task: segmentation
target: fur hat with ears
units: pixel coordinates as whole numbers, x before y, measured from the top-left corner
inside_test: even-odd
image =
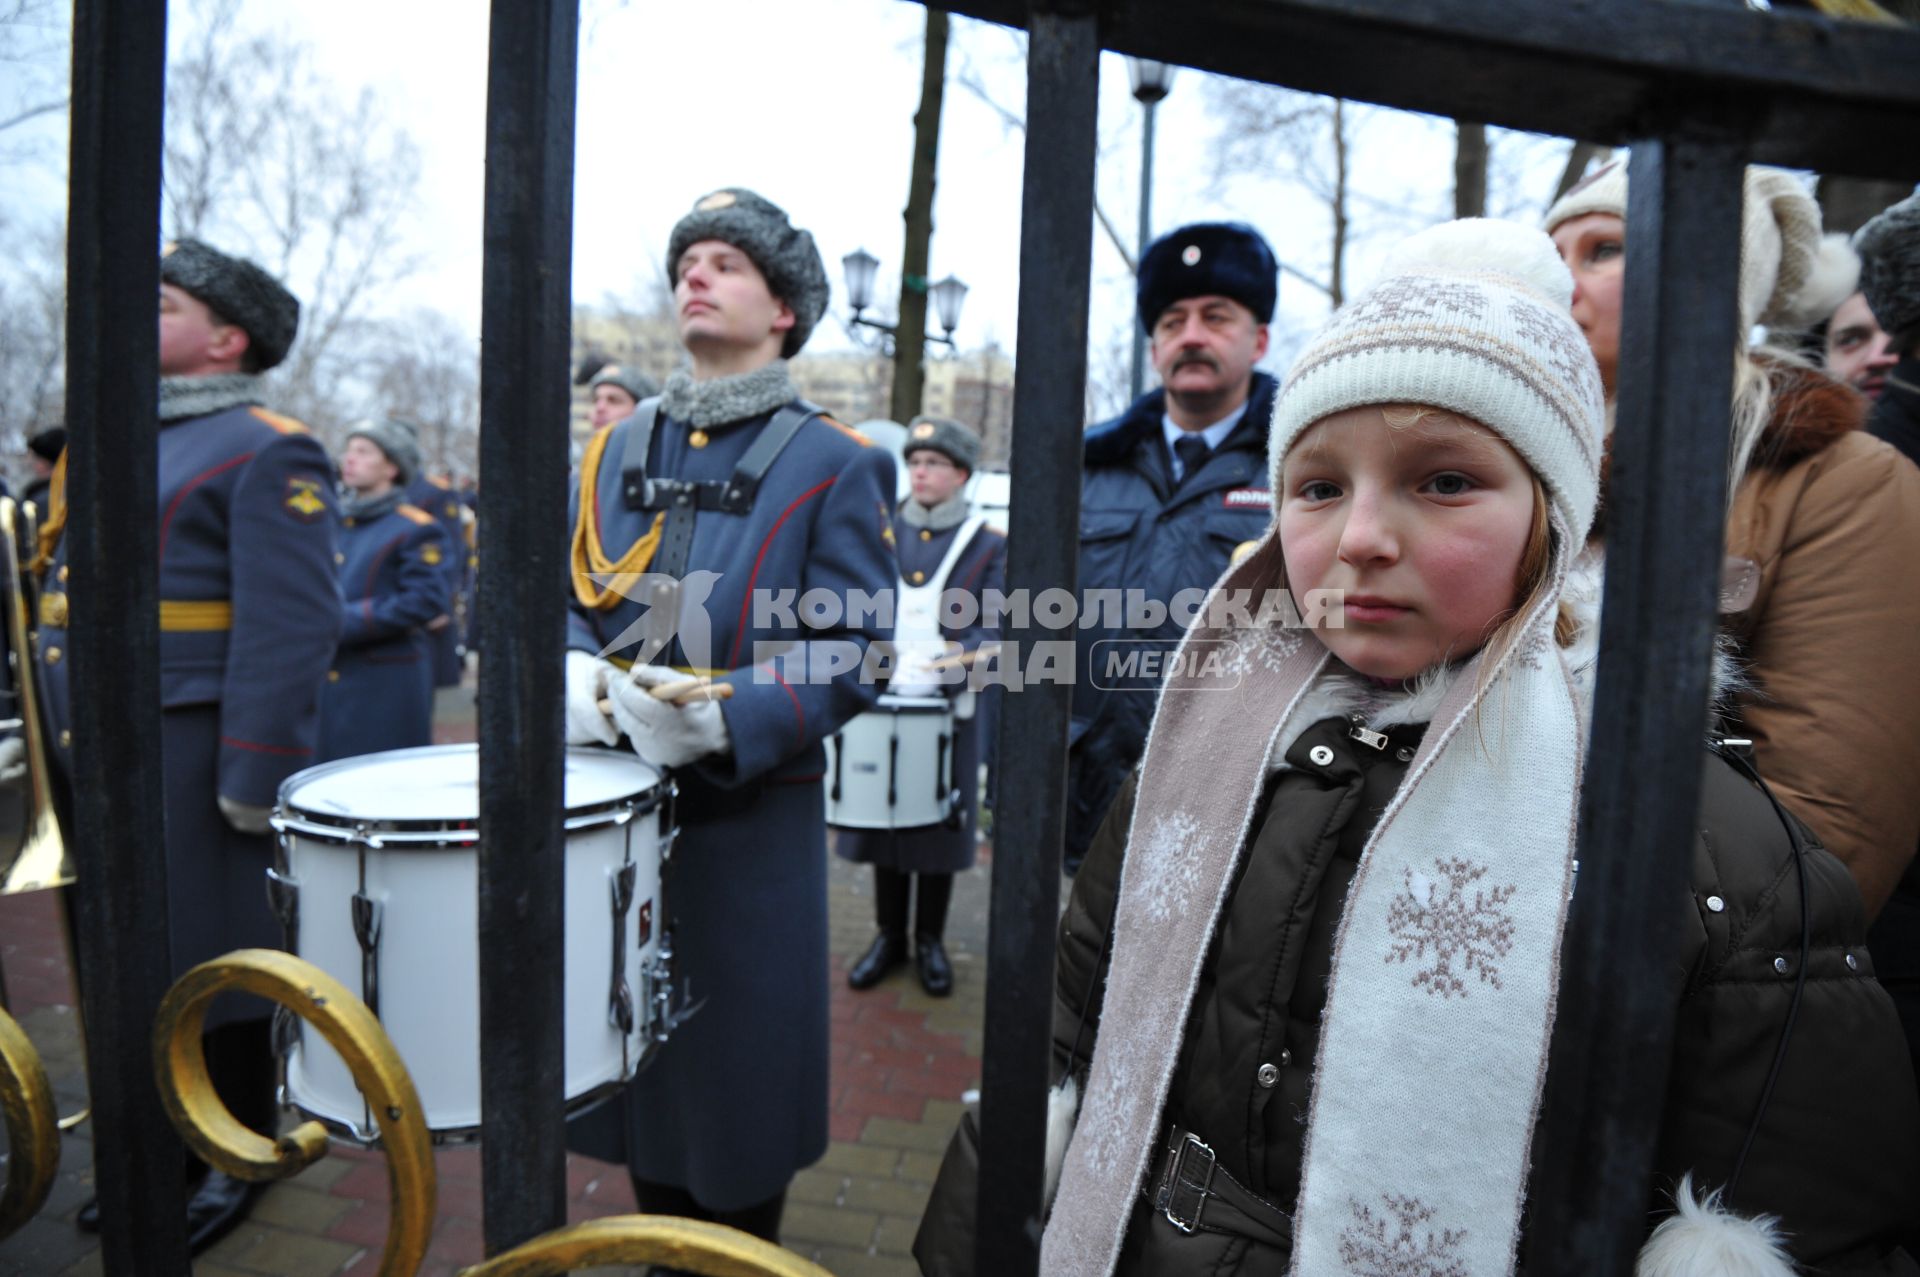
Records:
[[[1910,350],[1920,339],[1920,193],[1887,208],[1862,227],[1853,240],[1861,260],[1860,288],[1879,323],[1903,350]]]
[[[590,389],[595,389],[604,384],[615,385],[633,397],[636,402],[660,394],[660,386],[655,380],[642,370],[630,364],[609,363],[596,372],[588,382]]]
[[[378,446],[399,472],[396,483],[404,487],[420,472],[422,458],[417,436],[417,428],[408,423],[389,418],[362,420],[348,429],[346,438],[364,437]]]
[[[180,288],[247,333],[254,362],[260,372],[278,365],[289,351],[298,330],[300,302],[274,277],[251,261],[228,255],[194,239],[182,239],[163,247],[160,265],[160,282]]]
[[[774,295],[786,303],[795,315],[795,325],[785,334],[782,357],[790,358],[802,348],[828,305],[830,288],[820,254],[810,233],[792,225],[786,212],[753,191],[740,188],[724,188],[702,197],[688,214],[675,225],[670,236],[667,265],[670,284],[678,285],[679,259],[689,246],[705,240],[720,240],[744,252],[761,271]]]
[[[902,455],[909,457],[916,451],[926,450],[940,453],[961,468],[971,472],[976,469],[981,445],[979,436],[967,425],[952,418],[923,414],[915,417],[908,427],[906,440],[902,447]]]

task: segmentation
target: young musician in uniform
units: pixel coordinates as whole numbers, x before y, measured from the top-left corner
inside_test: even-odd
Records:
[[[570,512],[573,529],[566,716],[570,743],[628,744],[646,762],[672,770],[679,789],[670,891],[678,992],[696,1006],[626,1092],[626,1106],[608,1105],[576,1126],[576,1149],[626,1157],[641,1210],[718,1220],[774,1239],[789,1179],[826,1150],[828,1087],[827,920],[822,739],[874,701],[878,687],[861,671],[869,645],[891,637],[872,615],[795,609],[797,595],[845,601],[856,591],[875,599],[895,580],[890,535],[895,472],[888,453],[799,400],[785,361],[800,349],[827,306],[828,284],[813,238],[757,193],[729,188],[706,195],[672,231],[667,261],[688,363],[630,417],[592,436],[583,455]],[[721,697],[679,707],[648,691],[692,676],[712,677]]]
[[[952,991],[953,971],[942,941],[954,874],[972,867],[975,858],[980,732],[963,656],[999,638],[979,607],[983,591],[1004,589],[1005,538],[976,513],[964,492],[981,450],[978,436],[960,421],[923,415],[910,424],[904,455],[912,491],[896,512],[894,528],[900,582],[896,591],[895,640],[900,666],[888,689],[898,696],[945,696],[953,702],[956,722],[951,757],[953,786],[959,791],[955,821],[904,830],[842,829],[835,832],[834,850],[847,860],[873,865],[878,935],[847,974],[850,987],[869,989],[912,956],[922,988],[935,997]],[[961,594],[973,597],[973,608],[944,606]],[[911,946],[908,931],[909,897],[914,896]],[[969,616],[966,626],[945,623]]]

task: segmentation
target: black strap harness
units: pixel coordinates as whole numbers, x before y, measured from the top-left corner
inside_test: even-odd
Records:
[[[751,511],[760,484],[773,463],[807,422],[825,410],[804,400],[779,407],[735,465],[729,479],[697,481],[649,477],[645,469],[660,410],[660,397],[643,400],[633,415],[621,458],[622,498],[628,510],[665,512],[661,543],[650,570],[678,576],[685,575],[696,513],[705,510],[744,516]]]

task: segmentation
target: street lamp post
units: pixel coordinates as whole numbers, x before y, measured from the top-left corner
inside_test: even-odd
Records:
[[[871,305],[879,260],[862,247],[842,257],[842,261],[849,303],[853,311],[851,324],[874,329],[881,333],[890,353],[898,331],[897,325],[865,317],[862,312]],[[953,350],[955,343],[951,334],[957,328],[961,309],[970,286],[950,274],[944,279],[930,284],[924,277],[910,277],[906,282],[907,287],[930,297],[943,332],[939,335],[925,334],[924,341],[943,343]]]
[[[1169,63],[1129,57],[1129,71],[1133,96],[1143,105],[1143,151],[1139,205],[1137,268],[1150,242],[1151,230],[1151,200],[1155,118],[1157,105],[1168,93],[1175,68]],[[1146,340],[1144,332],[1135,327],[1130,374],[1130,399],[1138,399],[1143,392],[1146,357]]]

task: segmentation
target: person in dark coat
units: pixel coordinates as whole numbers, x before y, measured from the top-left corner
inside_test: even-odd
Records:
[[[53,468],[64,451],[66,444],[66,430],[61,427],[54,427],[36,433],[28,441],[28,450],[32,460],[33,476],[24,487],[20,501],[33,503],[41,517],[45,516]]]
[[[569,742],[627,743],[642,759],[673,772],[681,831],[666,892],[675,952],[674,988],[694,1007],[623,1097],[574,1123],[574,1149],[627,1161],[641,1210],[717,1220],[776,1239],[788,1180],[827,1148],[828,1025],[824,738],[875,701],[877,684],[863,674],[869,647],[892,636],[868,609],[847,606],[854,591],[878,599],[896,577],[890,544],[895,471],[889,453],[799,399],[786,367],[824,311],[829,287],[813,238],[757,193],[731,188],[707,194],[672,230],[667,261],[688,365],[673,373],[659,399],[588,440],[571,500],[573,589],[568,611],[567,716]],[[652,698],[648,689],[692,677],[711,677],[729,696],[679,706]],[[800,594],[835,607],[798,607]]]
[[[261,408],[261,373],[279,364],[296,336],[299,302],[265,270],[196,241],[183,240],[167,248],[160,265],[159,607],[165,842],[173,976],[236,948],[281,946],[282,932],[268,906],[264,878],[273,858],[268,819],[281,781],[315,761],[319,696],[342,622],[334,559],[338,520],[329,457],[303,424]],[[204,1042],[208,1068],[221,1097],[238,1118],[262,1134],[275,1134],[275,1076],[268,1003],[228,997],[213,1004]],[[39,664],[55,768],[64,771],[71,749],[71,703],[64,656],[70,582],[62,533],[66,516],[63,461],[56,470],[42,536]],[[190,1245],[196,1253],[245,1218],[255,1187],[195,1164],[202,1176],[188,1204]],[[91,1202],[78,1217],[83,1230],[99,1227]]]
[[[434,676],[431,643],[425,625],[449,611],[446,563],[455,553],[434,516],[403,500],[405,484],[421,463],[412,434],[393,421],[377,418],[352,427],[341,457],[343,530],[338,558],[344,620],[339,647],[321,701],[320,761],[432,744]]]
[[[910,424],[904,454],[912,491],[896,513],[893,529],[900,582],[895,595],[896,648],[901,666],[890,682],[890,691],[902,695],[945,695],[955,702],[956,721],[951,756],[958,806],[954,822],[902,830],[839,829],[834,836],[834,851],[847,860],[873,865],[878,932],[870,948],[847,972],[850,987],[868,990],[912,955],[922,987],[932,996],[950,995],[955,977],[942,941],[955,873],[971,868],[975,860],[980,736],[975,693],[958,658],[998,639],[998,626],[978,607],[984,590],[1004,591],[1005,537],[984,523],[964,494],[981,449],[978,436],[960,421],[923,415]],[[938,670],[928,669],[930,658],[957,662]],[[972,607],[946,605],[963,595],[973,601]],[[912,945],[908,934],[909,898],[913,898]],[[966,626],[945,623],[961,616],[972,617]]]
[[[656,381],[642,370],[630,364],[608,363],[593,374],[588,383],[592,399],[591,424],[597,429],[614,423],[630,415],[641,401],[659,394],[661,389]]]
[[[458,687],[466,670],[457,617],[467,612],[470,583],[466,556],[447,552],[440,559],[440,571],[446,585],[445,611],[426,625],[431,650],[435,687]],[[461,504],[447,477],[428,474],[416,467],[409,481],[403,484],[405,502],[433,518],[442,530],[446,547],[455,547],[464,541],[464,522]],[[418,427],[408,422],[395,422],[397,426],[411,433],[418,451]]]
[[[1173,605],[1183,590],[1194,601],[1224,572],[1236,550],[1258,539],[1267,521],[1266,434],[1276,383],[1253,367],[1265,354],[1277,292],[1277,263],[1266,241],[1249,226],[1233,223],[1184,226],[1159,239],[1143,254],[1137,296],[1138,320],[1151,338],[1151,358],[1164,386],[1143,396],[1119,416],[1088,431],[1085,441],[1078,576],[1082,602],[1070,727],[1069,788],[1064,865],[1074,872],[1120,784],[1142,754],[1164,657],[1171,653],[1185,627]],[[1103,608],[1103,597],[1124,606],[1124,616]]]

